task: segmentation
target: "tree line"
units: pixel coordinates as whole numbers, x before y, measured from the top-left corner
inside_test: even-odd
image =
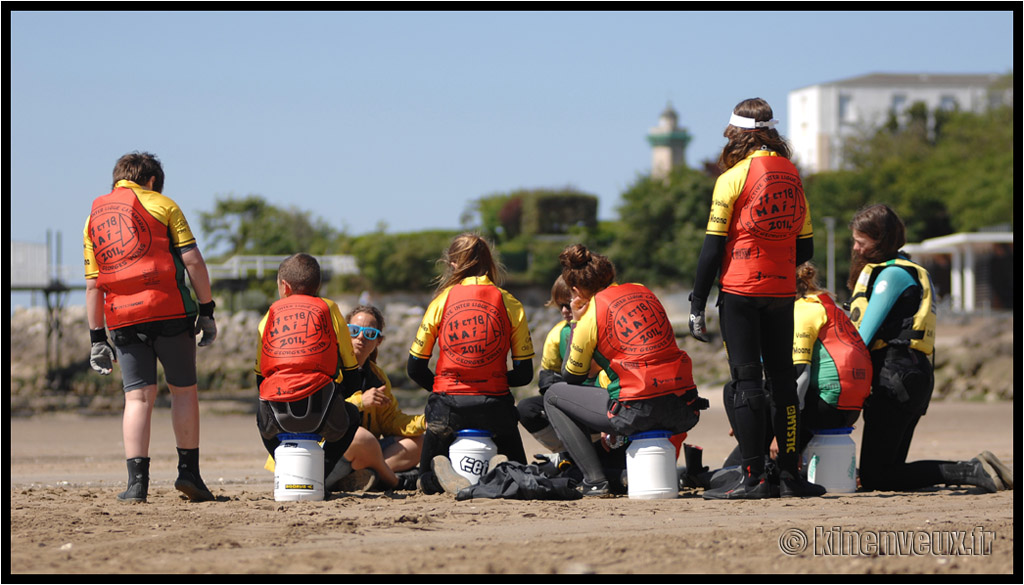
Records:
[[[615,220],[597,221],[597,197],[572,188],[526,189],[485,195],[470,202],[458,219],[459,229],[388,234],[383,223],[372,234],[352,235],[300,209],[274,206],[258,195],[217,197],[212,211],[200,213],[200,226],[210,249],[219,251],[212,262],[240,254],[351,254],[357,259],[360,275],[333,278],[324,294],[358,290],[385,292],[429,289],[440,270],[436,261],[453,236],[464,230],[476,230],[493,241],[508,271],[510,284],[547,287],[558,274],[557,254],[569,243],[581,242],[610,256],[620,273],[620,281],[637,281],[652,286],[691,286],[706,226],[715,180],[721,169],[706,160],[699,168],[675,168],[664,180],[641,175],[622,193]],[[847,274],[851,237],[846,223],[863,205],[882,202],[892,206],[906,222],[908,242],[995,226],[1014,227],[1014,109],[1011,103],[980,112],[930,110],[922,103],[914,103],[903,116],[892,115],[883,127],[847,140],[843,146],[845,168],[802,177],[815,232],[815,261],[823,272],[826,265],[825,217],[835,218],[836,275]],[[265,283],[255,285],[272,297],[274,290]]]

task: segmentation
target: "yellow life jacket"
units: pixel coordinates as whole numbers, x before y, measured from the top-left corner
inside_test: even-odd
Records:
[[[929,274],[924,268],[913,262],[902,258],[897,258],[884,262],[865,265],[857,281],[850,304],[851,310],[850,319],[858,329],[867,307],[875,280],[882,270],[890,266],[898,266],[908,271],[914,278],[921,291],[921,303],[912,318],[904,321],[901,333],[895,339],[876,339],[869,348],[872,352],[897,341],[909,342],[909,347],[930,356],[934,349],[936,321],[936,311],[933,295],[933,289]]]

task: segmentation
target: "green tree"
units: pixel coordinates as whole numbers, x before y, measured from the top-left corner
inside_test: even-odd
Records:
[[[269,203],[259,195],[250,195],[243,198],[217,198],[212,212],[200,212],[200,227],[209,244],[209,249],[219,251],[212,257],[227,258],[238,254],[255,255],[278,255],[302,252],[313,254],[330,253],[331,243],[337,239],[338,231],[320,219],[312,219],[310,212],[294,208],[282,209]]]
[[[378,292],[430,290],[434,285],[434,280],[441,272],[438,261],[458,231],[435,230],[409,233],[388,234],[381,231],[352,238],[349,252],[356,257],[363,286]]]
[[[706,230],[715,180],[704,173],[689,168],[675,168],[664,181],[643,175],[622,195],[622,203],[618,209],[620,220],[616,237],[607,253],[621,273],[620,281],[636,281],[651,285],[661,285],[680,282],[691,283]]]

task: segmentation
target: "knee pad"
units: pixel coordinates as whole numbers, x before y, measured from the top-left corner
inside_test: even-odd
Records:
[[[763,365],[759,362],[752,362],[734,366],[730,365],[731,378],[737,382],[752,381],[760,381],[763,377]]]
[[[768,405],[768,396],[763,385],[758,380],[757,387],[753,386],[748,380],[747,383],[739,383],[736,391],[734,401],[735,408],[739,408],[745,406],[753,411],[758,412],[765,410]]]

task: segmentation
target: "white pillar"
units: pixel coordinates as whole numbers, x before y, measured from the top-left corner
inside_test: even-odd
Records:
[[[973,313],[975,309],[975,256],[973,247],[968,243],[965,247],[965,251],[963,271],[963,310],[968,313]]]
[[[960,312],[964,309],[962,286],[963,274],[962,255],[959,248],[954,248],[951,252],[951,268],[950,272],[951,290],[951,304],[953,312]]]

